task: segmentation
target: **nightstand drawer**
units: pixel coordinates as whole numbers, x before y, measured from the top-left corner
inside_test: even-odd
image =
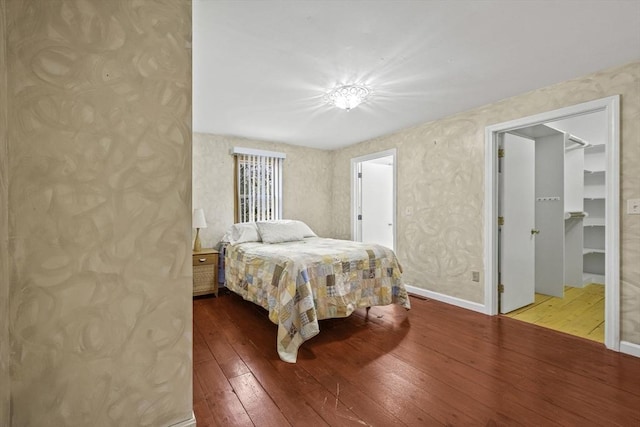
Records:
[[[217,296],[218,292],[217,272],[218,266],[218,252],[213,249],[204,249],[198,252],[194,252],[192,256],[193,276],[193,295],[195,296],[209,294],[213,294]]]
[[[218,264],[217,263],[217,254],[203,254],[201,255],[193,255],[193,266],[202,265]]]

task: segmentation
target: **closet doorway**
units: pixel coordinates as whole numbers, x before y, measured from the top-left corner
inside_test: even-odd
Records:
[[[606,125],[604,112],[600,111],[553,122],[517,129],[501,134],[500,148],[503,154],[499,161],[499,210],[501,218],[508,217],[509,221],[500,226],[500,257],[498,270],[504,283],[515,283],[499,295],[501,313],[513,318],[600,342],[604,342],[604,317],[605,239],[604,234],[605,178],[604,146]]]
[[[619,350],[619,252],[619,222],[618,97],[611,97],[527,118],[487,127],[486,239],[487,267],[485,273],[485,300],[491,314],[500,313],[565,332],[597,340],[597,324],[593,325],[593,336],[580,331],[601,317],[604,321],[600,331],[608,348]]]
[[[351,160],[351,167],[352,181],[351,185],[352,199],[352,239],[356,241],[379,244],[395,250],[396,228],[396,149],[381,152],[355,158]]]

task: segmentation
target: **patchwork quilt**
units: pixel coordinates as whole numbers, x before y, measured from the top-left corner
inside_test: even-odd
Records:
[[[342,240],[311,237],[300,241],[272,244],[249,242],[228,246],[226,250],[225,263],[226,287],[246,299],[268,310],[270,320],[278,325],[277,350],[282,361],[295,363],[298,349],[302,343],[319,333],[318,320],[349,316],[355,309],[395,303],[409,309],[410,302],[402,280],[401,268],[393,251],[383,246]]]

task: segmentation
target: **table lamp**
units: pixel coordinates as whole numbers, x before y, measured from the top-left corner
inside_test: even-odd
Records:
[[[193,251],[201,251],[202,249],[201,242],[199,236],[199,229],[207,227],[206,221],[203,209],[199,208],[194,210],[193,214],[192,223],[192,228],[196,228],[196,234]]]

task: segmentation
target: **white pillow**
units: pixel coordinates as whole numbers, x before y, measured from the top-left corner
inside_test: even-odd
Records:
[[[313,232],[311,228],[305,223],[303,221],[295,220],[291,220],[291,221],[297,229],[298,229],[303,233],[303,237],[317,237],[317,234]]]
[[[269,221],[267,222],[257,222],[256,224],[260,235],[264,243],[277,243],[303,240],[304,236],[304,232],[298,225],[288,221]]]
[[[302,221],[298,220],[282,219],[284,220],[275,220],[263,221],[263,223],[267,223],[284,224],[293,230],[297,230],[300,233],[302,233],[303,237],[318,237],[316,233],[312,231],[312,230],[307,224]]]
[[[229,243],[234,244],[242,243],[247,242],[260,242],[261,240],[259,232],[255,222],[250,222],[246,223],[241,223],[233,224],[230,229],[227,233],[229,237]]]

